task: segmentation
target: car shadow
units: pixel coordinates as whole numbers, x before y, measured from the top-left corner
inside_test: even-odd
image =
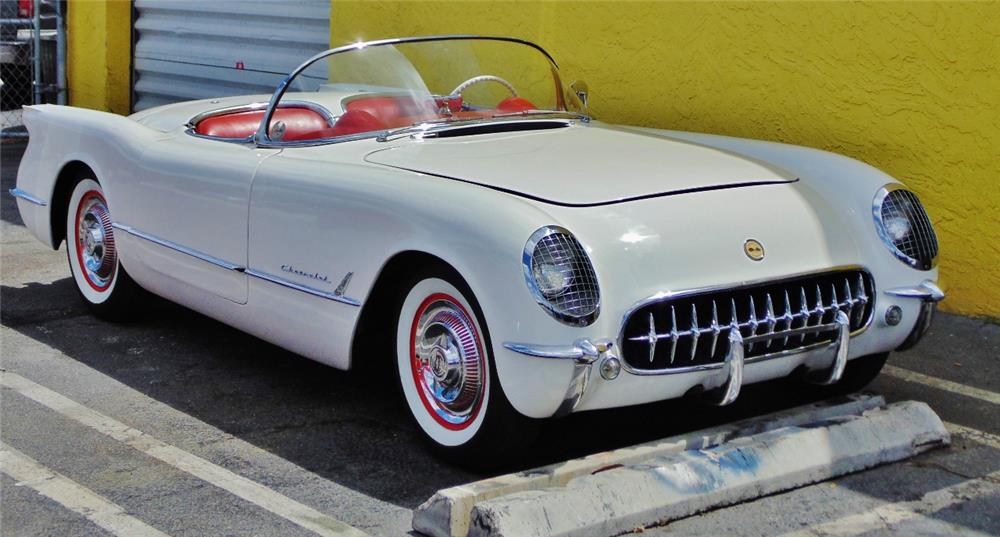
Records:
[[[409,508],[416,507],[437,490],[488,476],[463,470],[435,457],[425,448],[397,392],[394,379],[374,370],[344,372],[303,358],[182,307],[154,297],[144,317],[125,324],[111,324],[92,317],[76,295],[72,279],[65,278],[47,284],[35,283],[22,287],[0,286],[0,323],[53,348],[75,360],[176,409],[335,482],[374,497]],[[522,470],[604,450],[622,447],[798,405],[812,400],[804,394],[791,394],[768,385],[748,386],[735,405],[718,408],[687,400],[584,413],[546,422],[536,442],[505,470]]]

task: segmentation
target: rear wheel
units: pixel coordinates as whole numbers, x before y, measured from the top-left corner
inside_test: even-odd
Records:
[[[102,187],[96,180],[84,176],[74,185],[67,208],[66,231],[67,257],[76,286],[88,307],[99,317],[114,320],[124,319],[135,311],[141,290],[122,267],[118,255],[111,215]]]
[[[450,270],[426,270],[411,277],[401,295],[396,322],[396,367],[399,384],[406,404],[419,429],[436,453],[451,463],[479,469],[489,469],[504,465],[517,449],[534,439],[535,422],[521,415],[511,406],[498,382],[486,325],[471,292],[461,279]]]

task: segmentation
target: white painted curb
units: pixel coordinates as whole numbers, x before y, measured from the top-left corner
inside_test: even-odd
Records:
[[[830,418],[816,423],[787,427],[733,440],[709,449],[691,450],[650,459],[646,462],[577,477],[562,487],[516,493],[477,503],[472,512],[472,523],[469,535],[476,537],[608,536],[691,515],[709,509],[755,498],[906,458],[949,443],[950,437],[938,416],[924,403],[908,401],[854,415]]]
[[[476,503],[521,491],[564,486],[573,478],[590,474],[608,466],[634,464],[653,457],[671,454],[693,449],[707,449],[732,439],[785,427],[812,423],[836,416],[857,415],[865,411],[884,406],[886,401],[879,395],[857,394],[815,403],[710,428],[616,450],[598,453],[584,457],[521,472],[499,476],[438,491],[414,512],[412,524],[416,531],[435,537],[466,537],[469,533],[471,513]]]

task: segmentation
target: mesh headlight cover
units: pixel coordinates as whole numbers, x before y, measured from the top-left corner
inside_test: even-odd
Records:
[[[596,275],[589,258],[581,245],[569,231],[555,226],[547,226],[536,231],[527,242],[523,256],[525,277],[530,291],[538,303],[555,318],[567,324],[582,326],[590,325],[598,316],[600,305],[600,293]]]
[[[894,255],[908,265],[919,270],[927,270],[931,269],[938,254],[938,244],[935,232],[924,208],[915,194],[899,185],[894,184],[883,187],[876,196],[873,207],[873,214],[878,232],[883,241]]]

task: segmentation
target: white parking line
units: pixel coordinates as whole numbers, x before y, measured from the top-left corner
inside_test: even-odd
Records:
[[[1000,436],[993,435],[989,433],[949,422],[944,422],[946,429],[953,435],[961,435],[969,437],[976,442],[990,447],[994,449],[1000,450]]]
[[[947,391],[968,397],[979,399],[990,403],[1000,405],[1000,394],[993,392],[930,376],[890,365],[886,365],[883,370],[884,374],[906,381],[918,383],[928,386]]]
[[[33,459],[14,449],[0,442],[0,470],[18,482],[17,486],[26,486],[49,498],[63,506],[83,516],[95,524],[115,535],[122,536],[151,537],[169,537],[168,535],[127,514],[121,507],[64,476],[45,467]]]
[[[342,522],[253,481],[178,448],[82,405],[62,395],[12,372],[0,372],[0,385],[13,389],[25,396],[61,414],[172,466],[267,510],[317,534],[330,537],[363,537],[367,534]]]
[[[968,480],[951,486],[928,492],[920,500],[884,504],[865,512],[844,517],[784,534],[780,537],[815,537],[854,536],[887,529],[899,530],[899,524],[912,520],[927,518],[934,513],[950,507],[964,503],[979,497],[1000,496],[1000,485],[996,481],[1000,476],[1000,472],[994,472],[982,477]],[[989,534],[931,519],[923,521],[934,526],[933,531],[948,534],[960,533],[971,536],[985,536]]]

